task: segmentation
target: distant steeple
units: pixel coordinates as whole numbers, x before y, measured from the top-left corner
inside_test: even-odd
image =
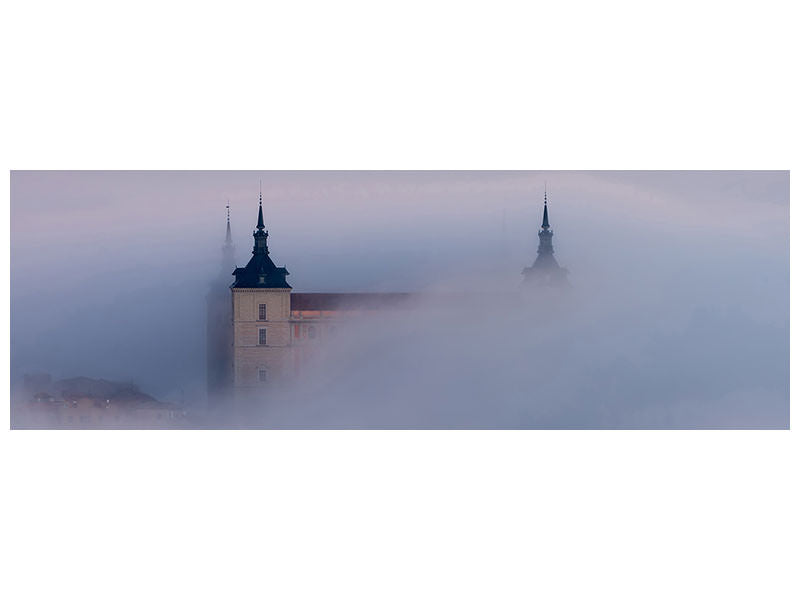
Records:
[[[549,225],[548,212],[547,204],[546,193],[545,194],[544,208],[542,226],[541,224],[542,229],[549,229]]]
[[[545,188],[543,216],[541,228],[538,234],[539,242],[536,259],[533,265],[523,270],[524,284],[533,283],[551,285],[561,285],[566,284],[566,270],[559,266],[554,256],[554,250],[552,242],[553,232],[550,228],[549,221],[546,186]]]
[[[552,241],[553,233],[550,229],[546,196],[546,191],[545,193],[545,197],[543,213],[543,219],[540,232],[538,233],[539,241],[539,247],[537,251],[539,255],[553,254],[553,250]]]
[[[547,184],[545,180],[544,187],[544,209],[542,225],[541,224],[542,229],[549,229],[548,211],[547,206]]]
[[[221,264],[222,270],[220,274],[220,278],[228,279],[229,277],[231,266],[235,265],[235,248],[233,244],[232,239],[230,216],[230,207],[229,202],[226,205],[227,218],[226,219],[226,230],[225,241],[222,250],[222,259]]]
[[[227,214],[227,221],[226,234],[225,245],[228,246],[232,244],[231,226],[230,221],[230,207],[229,202],[226,206]]]

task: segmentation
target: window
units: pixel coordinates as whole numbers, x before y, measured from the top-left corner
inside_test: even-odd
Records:
[[[259,329],[259,333],[258,344],[261,345],[266,345],[266,335],[267,331],[266,328],[261,328]]]
[[[259,382],[263,383],[267,382],[267,370],[263,368],[258,370],[260,371],[258,373],[259,377]]]
[[[265,282],[265,276],[261,275],[260,277],[259,275],[259,282],[260,284],[264,284]]]
[[[266,305],[267,304],[263,303],[258,305],[258,320],[264,321],[267,317],[266,316]]]
[[[316,327],[312,325],[308,327],[308,336],[311,340],[312,339],[316,338],[317,333],[316,331]]]

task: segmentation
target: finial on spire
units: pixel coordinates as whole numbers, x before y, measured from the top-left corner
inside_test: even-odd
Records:
[[[549,229],[548,209],[547,204],[547,199],[546,184],[545,182],[544,204],[543,219],[541,227],[546,230]]]
[[[262,206],[261,180],[259,183],[260,190],[259,193],[259,208],[258,215],[257,228],[260,232],[264,230],[264,224]]]

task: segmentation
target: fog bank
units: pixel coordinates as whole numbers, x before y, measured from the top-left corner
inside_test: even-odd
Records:
[[[557,261],[569,270],[572,287],[568,303],[536,299],[515,308],[456,303],[446,312],[425,305],[410,313],[368,319],[344,329],[333,351],[321,348],[317,367],[259,415],[274,427],[777,427],[788,425],[788,172],[571,172],[13,172],[11,180],[11,384],[27,373],[45,371],[57,378],[83,376],[133,382],[158,399],[202,407],[205,402],[205,296],[212,281],[228,267],[220,264],[226,203],[230,202],[237,264],[244,265],[250,254],[260,178],[272,259],[290,271],[289,281],[296,291],[407,291],[433,294],[516,293],[521,271],[535,259],[545,180]]]

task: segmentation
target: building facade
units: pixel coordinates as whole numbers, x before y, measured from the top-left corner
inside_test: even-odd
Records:
[[[291,286],[286,282],[287,268],[276,266],[269,256],[268,233],[264,225],[262,202],[259,194],[259,207],[252,256],[246,266],[237,268],[233,271],[234,281],[230,286],[232,305],[232,344],[233,366],[232,379],[234,389],[238,391],[262,387],[284,376],[288,370],[291,360],[290,302]]]
[[[380,311],[401,310],[412,305],[415,295],[408,293],[296,293],[286,280],[289,273],[286,268],[277,266],[270,257],[268,234],[264,223],[262,199],[259,193],[259,207],[251,260],[243,267],[237,267],[233,272],[234,281],[228,288],[218,279],[208,297],[208,382],[209,398],[213,403],[218,399],[261,391],[276,383],[299,374],[315,345],[335,334],[338,326],[349,318]],[[566,271],[555,261],[545,193],[545,204],[537,260],[523,271],[523,283],[527,287],[566,285]],[[232,264],[233,253],[229,217],[223,249],[223,264]]]

